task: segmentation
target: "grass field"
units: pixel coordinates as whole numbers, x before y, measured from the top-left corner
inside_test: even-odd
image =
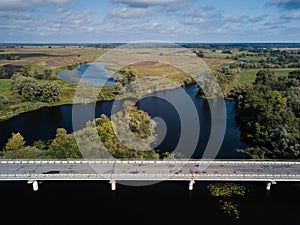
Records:
[[[12,98],[11,87],[12,87],[11,80],[9,79],[0,79],[0,93],[1,95],[5,95],[8,99],[11,99]]]
[[[136,63],[130,66],[130,67],[135,73],[140,78],[152,76],[159,77],[163,77],[168,79],[179,84],[183,82],[187,79],[188,79],[188,75],[179,69],[171,65],[159,62],[153,62],[147,61],[149,62],[142,62]]]
[[[203,61],[207,64],[210,69],[215,70],[216,70],[222,67],[235,62],[234,60],[219,58],[203,58]]]
[[[250,70],[245,70],[240,72],[240,83],[243,84],[249,84],[254,82],[256,77],[257,72],[261,69],[248,69]],[[276,76],[286,75],[290,72],[296,69],[289,68],[287,69],[272,69],[272,71],[274,71]]]
[[[0,65],[5,65],[9,64],[14,65],[30,66],[39,67],[50,69],[62,68],[77,63],[81,63],[94,61],[104,53],[108,50],[100,48],[85,47],[83,48],[74,46],[68,47],[58,47],[54,46],[50,48],[46,46],[40,47],[37,46],[33,47],[28,47],[7,48],[4,49],[4,52],[0,52]],[[4,55],[7,55],[20,58],[15,60],[6,60]]]
[[[225,57],[243,53],[233,49],[233,54],[223,54],[220,50],[213,52],[203,49],[205,58],[199,59],[191,50],[155,48],[150,51],[144,49],[134,48],[124,48],[118,49],[114,52],[109,49],[75,46],[45,46],[41,47],[25,46],[24,47],[4,48],[4,52],[0,52],[0,65],[7,65],[21,69],[16,71],[16,73],[22,73],[22,65],[27,68],[29,75],[34,76],[34,73],[43,74],[46,69],[52,69],[52,80],[38,80],[39,83],[57,83],[60,87],[61,101],[57,103],[23,102],[16,98],[11,91],[11,80],[7,79],[0,79],[0,94],[6,96],[9,101],[9,105],[4,107],[0,111],[0,120],[10,118],[24,112],[37,109],[44,106],[50,106],[62,104],[72,104],[74,100],[74,96],[75,92],[80,93],[76,97],[76,102],[85,102],[97,96],[102,100],[112,100],[115,96],[116,89],[110,88],[102,89],[100,95],[98,89],[90,87],[78,87],[74,85],[56,78],[59,71],[65,70],[69,66],[74,67],[81,63],[97,61],[102,61],[113,62],[117,67],[111,69],[120,69],[117,62],[122,62],[121,65],[129,65],[130,69],[134,71],[139,78],[146,78],[141,86],[141,91],[147,93],[155,91],[171,89],[182,84],[194,82],[190,76],[195,75],[194,79],[203,73],[209,72],[209,69],[215,70],[236,61]],[[239,82],[242,84],[248,84],[254,82],[258,69],[252,69],[248,70],[242,70],[240,74],[240,79],[233,82],[227,87],[228,91]],[[282,75],[286,75],[295,69],[275,69],[276,76]],[[6,55],[10,55],[13,59],[7,60]],[[247,59],[256,59],[255,56]],[[156,79],[149,77],[158,77]]]

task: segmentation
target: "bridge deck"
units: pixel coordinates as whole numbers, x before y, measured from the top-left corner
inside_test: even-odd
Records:
[[[57,161],[41,160],[31,161],[27,160],[23,161],[19,160],[0,160],[0,180],[87,180],[193,180],[243,181],[300,181],[300,161],[240,161],[218,160],[170,161],[109,161],[105,160],[83,161],[76,161],[72,160],[64,161]]]

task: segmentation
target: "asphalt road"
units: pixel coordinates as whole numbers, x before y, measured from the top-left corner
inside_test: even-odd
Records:
[[[0,160],[0,180],[4,181],[7,180],[196,180],[243,181],[300,181],[300,161],[247,161],[213,160],[173,161],[105,161],[101,160],[85,161],[73,161],[75,160],[61,161],[37,160],[33,161],[27,160]]]

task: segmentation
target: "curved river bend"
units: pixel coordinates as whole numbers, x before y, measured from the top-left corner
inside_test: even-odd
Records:
[[[112,109],[113,101],[103,101],[93,104],[65,105],[47,108],[43,108],[35,111],[25,113],[18,116],[7,121],[0,123],[1,136],[0,147],[2,149],[12,133],[20,132],[26,140],[28,144],[32,144],[35,140],[48,140],[54,138],[57,128],[65,128],[69,133],[73,132],[72,119],[72,113],[73,107],[80,112],[80,116],[77,120],[77,128],[83,128],[87,121],[95,119],[89,113],[95,111],[95,117],[99,117],[102,113],[110,116]],[[148,112],[151,117],[161,117],[167,126],[167,133],[165,139],[157,148],[162,151],[175,149],[181,133],[181,127],[179,115],[171,104],[164,99],[169,95],[176,99],[180,99],[182,93],[177,89],[172,90],[162,91],[153,94],[140,100],[137,104],[138,108]],[[225,137],[221,148],[217,157],[234,159],[245,158],[245,155],[236,151],[236,149],[246,147],[240,140],[240,132],[235,120],[235,101],[226,101],[227,120]],[[193,156],[195,158],[201,158],[207,144],[211,130],[210,131],[211,121],[211,115],[209,105],[206,99],[195,97],[196,85],[190,85],[183,88],[190,97],[196,107],[199,119],[200,129],[199,141]],[[218,107],[218,100],[209,100],[216,101],[214,105]],[[188,121],[192,123],[195,121]]]

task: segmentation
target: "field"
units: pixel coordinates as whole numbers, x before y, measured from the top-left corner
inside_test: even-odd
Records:
[[[50,47],[42,46],[38,46],[18,47],[20,46],[12,48],[3,48],[4,52],[0,52],[0,66],[7,65],[11,65],[32,66],[36,69],[39,70],[47,68],[48,69],[52,69],[63,68],[72,65],[87,62],[94,61],[100,56],[108,50],[100,48],[68,46],[66,47],[60,46],[48,46]]]
[[[203,50],[203,52],[205,56],[206,57],[201,59],[210,67],[210,68],[214,70],[214,69],[218,69],[224,66],[229,64],[234,63],[234,60],[229,59],[227,58],[232,56],[232,54],[225,54],[218,50],[214,52],[212,52],[208,50]]]
[[[174,82],[179,83],[183,83],[187,78],[187,74],[181,70],[175,67],[159,62],[153,62],[147,61],[149,62],[142,62],[136,63],[130,66],[129,68],[131,68],[136,74],[139,78],[147,77],[151,76],[162,77],[169,79]]]
[[[240,83],[243,84],[249,84],[254,82],[255,80],[256,75],[259,70],[260,69],[250,69],[248,70],[242,70],[240,73]],[[279,76],[286,75],[290,72],[296,69],[273,69],[273,72],[274,70],[276,76]]]
[[[99,94],[99,89],[90,87],[78,87],[74,84],[71,84],[58,78],[58,72],[68,69],[73,69],[88,62],[101,61],[115,63],[107,68],[116,71],[126,67],[131,70],[140,78],[144,79],[140,89],[141,93],[149,93],[155,91],[170,89],[184,84],[193,82],[202,74],[206,74],[242,60],[249,61],[256,61],[267,58],[265,56],[246,51],[240,51],[236,48],[229,49],[232,54],[224,53],[219,49],[193,49],[204,53],[204,58],[197,57],[192,49],[180,48],[165,48],[157,47],[148,49],[146,48],[105,48],[94,46],[72,46],[52,45],[50,46],[4,46],[0,47],[0,69],[5,72],[9,71],[13,74],[23,74],[26,70],[28,75],[34,77],[38,74],[44,74],[46,70],[51,70],[51,75],[49,79],[42,78],[38,78],[37,83],[54,83],[60,86],[61,101],[57,103],[23,102],[11,93],[12,84],[10,79],[0,79],[0,94],[8,98],[9,104],[0,109],[0,120],[4,120],[12,117],[24,112],[37,109],[41,107],[63,104],[71,104],[75,102],[86,102],[90,99],[110,100],[115,98],[116,88],[104,88]],[[256,74],[259,69],[243,69],[239,68],[240,72],[238,77],[229,83],[226,84],[223,91],[227,93],[238,84],[249,84],[254,82]],[[276,76],[285,75],[296,69],[271,69],[275,71]],[[74,101],[74,95],[77,90],[76,98]],[[6,74],[3,78],[10,78]]]
[[[5,95],[7,98],[11,100],[12,99],[11,86],[12,86],[11,81],[10,79],[0,79],[0,93],[1,95]]]

